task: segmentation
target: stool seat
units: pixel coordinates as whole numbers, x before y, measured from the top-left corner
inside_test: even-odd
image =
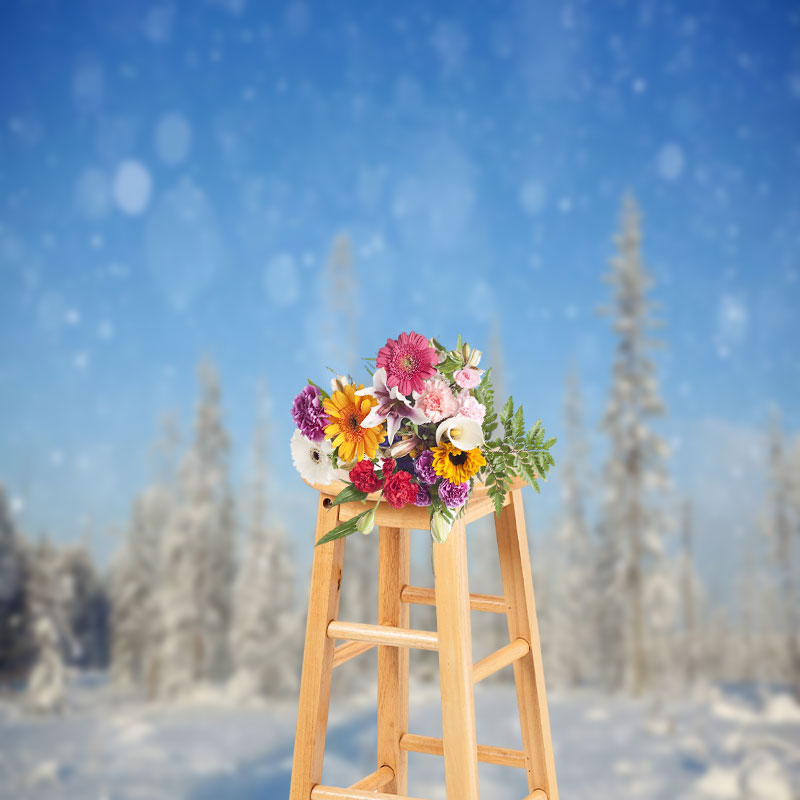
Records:
[[[380,491],[368,494],[363,503],[359,501],[340,504],[339,522],[346,522],[369,508],[377,506],[375,520],[375,525],[420,530],[428,530],[430,525],[430,514],[428,508],[408,505],[400,509],[395,509],[386,500],[380,500]],[[470,496],[468,507],[463,519],[466,525],[494,512],[494,505],[488,494],[488,490],[483,482],[475,481]],[[330,507],[333,499],[349,485],[339,480],[328,484],[315,484],[304,481],[320,494]],[[522,478],[514,478],[505,502],[506,506],[510,502],[511,492],[526,485]]]
[[[515,478],[498,516],[485,484],[475,482],[466,512],[456,520],[446,542],[433,542],[434,587],[410,585],[410,530],[429,530],[429,508],[410,506],[395,510],[375,492],[362,501],[333,505],[333,500],[347,484],[310,485],[319,495],[315,542],[339,524],[374,506],[378,535],[378,625],[337,619],[346,536],[315,546],[314,551],[295,744],[289,800],[416,800],[408,794],[408,751],[443,756],[447,800],[479,800],[477,763],[481,761],[525,769],[529,792],[523,800],[558,800],[557,786],[521,490],[525,482]],[[332,670],[376,646],[378,650],[377,770],[345,788],[321,785]],[[473,685],[508,665],[514,670],[522,740],[521,750],[477,744]],[[442,708],[442,739],[424,736],[408,731],[408,675],[410,647],[438,652]],[[470,594],[468,586],[466,525],[489,514],[495,515],[495,529],[504,595]],[[510,641],[494,652],[473,664],[470,619],[470,610],[506,614]],[[409,628],[409,604],[433,605],[436,609],[436,632]]]

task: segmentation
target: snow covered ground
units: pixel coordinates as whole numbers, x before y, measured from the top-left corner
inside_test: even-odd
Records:
[[[59,716],[30,716],[17,696],[0,697],[0,797],[12,800],[167,800],[285,800],[288,793],[296,699],[261,707],[234,707],[216,692],[194,698],[191,704],[167,707],[116,697],[107,687],[104,676],[83,676],[71,685],[67,709]],[[671,700],[656,711],[652,700],[642,703],[585,692],[551,693],[550,707],[561,796],[564,800],[707,799],[794,800],[800,796],[800,708],[786,694],[776,693],[757,699],[755,692],[716,690],[694,700]],[[335,785],[347,785],[375,769],[375,694],[365,691],[363,695],[333,704],[324,779]],[[479,743],[520,746],[513,686],[481,683],[476,690]],[[527,793],[520,770],[481,764],[481,787],[483,800],[519,800]],[[444,800],[442,763],[438,757],[410,754],[411,794],[431,800]],[[412,687],[411,731],[440,736],[438,687],[425,684]]]

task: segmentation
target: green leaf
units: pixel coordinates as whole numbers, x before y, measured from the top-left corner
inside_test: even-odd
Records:
[[[548,449],[554,445],[556,443],[557,439],[556,437],[553,437],[544,442],[542,446],[544,449]]]
[[[308,384],[313,386],[320,391],[322,397],[326,399],[330,397],[329,393],[327,392],[320,386],[310,379],[307,379]]]
[[[315,546],[321,545],[342,537],[349,535],[357,530],[358,520],[373,510],[368,509],[357,516],[340,524],[319,539]]]
[[[343,503],[357,501],[363,501],[368,496],[367,493],[357,489],[354,484],[348,484],[336,497],[332,502],[332,507]]]
[[[514,410],[513,397],[510,396],[507,400],[505,404],[501,413],[500,418],[501,422],[505,425],[512,415]]]

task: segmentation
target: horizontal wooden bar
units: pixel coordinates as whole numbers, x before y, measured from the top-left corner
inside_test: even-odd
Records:
[[[376,645],[365,642],[359,642],[351,641],[334,648],[333,668],[337,667],[355,657],[372,649]]]
[[[477,749],[477,756],[479,761],[524,769],[526,765],[525,755],[523,751],[513,749],[483,745],[478,744]],[[400,749],[407,751],[443,756],[443,743],[441,738],[405,733],[400,737]]]
[[[532,793],[523,800],[548,800],[548,797],[545,791],[538,789]]]
[[[495,595],[470,593],[470,609],[494,613],[506,613],[506,607],[504,597]],[[401,601],[409,603],[435,606],[435,593],[434,589],[409,585],[404,585],[401,591]]]
[[[393,769],[387,765],[383,765],[377,770],[349,787],[352,790],[359,790],[372,792],[380,790],[386,787],[394,778],[395,774]]]
[[[360,790],[349,788],[347,789],[321,785],[317,785],[312,788],[311,795],[311,800],[423,800],[420,798],[415,798],[403,795],[390,794]]]
[[[410,647],[428,650],[438,650],[438,636],[436,632],[401,628],[389,626],[357,623],[334,620],[329,623],[327,629],[328,638],[365,642],[380,645],[385,645],[401,647]]]
[[[530,650],[530,645],[525,639],[515,638],[511,642],[477,662],[473,666],[473,683],[477,683],[508,665],[528,654]]]

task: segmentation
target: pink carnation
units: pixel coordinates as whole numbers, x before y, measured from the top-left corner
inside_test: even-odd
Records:
[[[454,377],[456,384],[463,389],[469,389],[477,387],[481,381],[481,371],[475,368],[467,367],[455,372]]]
[[[420,408],[431,422],[438,422],[455,415],[458,409],[458,403],[447,381],[437,376],[426,381],[422,392],[417,399],[415,407]]]
[[[458,413],[463,416],[476,421],[482,424],[484,420],[486,412],[486,408],[473,396],[467,390],[460,392],[457,399],[458,405]]]

